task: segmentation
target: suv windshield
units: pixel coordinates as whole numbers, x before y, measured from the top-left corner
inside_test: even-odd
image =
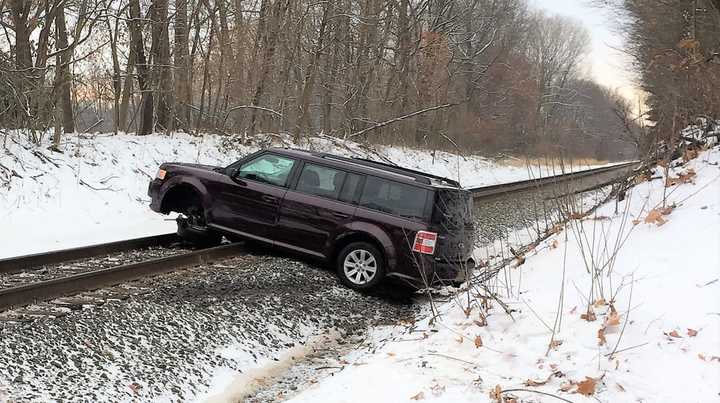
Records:
[[[426,210],[426,205],[429,191],[425,189],[378,178],[368,175],[360,201],[360,205],[372,209],[408,218],[424,219],[427,217]]]
[[[264,155],[243,164],[237,173],[237,177],[271,184],[279,186],[285,186],[289,175],[294,164],[292,159],[274,155]]]

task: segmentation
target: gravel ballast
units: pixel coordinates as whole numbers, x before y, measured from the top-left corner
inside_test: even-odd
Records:
[[[44,318],[24,323],[0,324],[0,395],[14,401],[153,401],[158,400],[185,401],[206,392],[218,368],[243,371],[263,360],[272,359],[280,352],[330,328],[336,329],[342,335],[358,335],[370,326],[395,324],[402,320],[412,318],[416,310],[407,297],[396,298],[364,295],[342,287],[332,272],[327,269],[289,258],[250,254],[213,264],[131,283],[129,287],[135,295],[124,301],[109,300],[101,306],[86,307],[58,318]]]

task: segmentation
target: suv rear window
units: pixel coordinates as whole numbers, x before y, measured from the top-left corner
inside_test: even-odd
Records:
[[[423,219],[427,218],[426,209],[427,198],[430,192],[426,189],[368,176],[366,180],[363,192],[359,204],[364,207],[408,218],[418,218]]]

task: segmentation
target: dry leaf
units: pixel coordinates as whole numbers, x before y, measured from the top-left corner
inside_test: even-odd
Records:
[[[595,301],[594,305],[596,308],[599,307],[607,305],[607,303],[604,298],[602,298]]]
[[[650,178],[651,177],[647,174],[641,174],[636,176],[635,176],[634,180],[635,184],[640,184],[649,180]]]
[[[132,391],[134,394],[138,394],[142,386],[136,382],[134,382],[130,384],[129,387]]]
[[[601,327],[598,331],[597,334],[598,340],[599,338],[598,345],[601,346],[602,346],[606,344],[607,342],[605,335],[605,327]]]
[[[663,215],[660,209],[654,209],[650,211],[649,211],[647,216],[644,221],[645,223],[652,224],[656,224],[657,226],[661,226],[665,224],[667,221],[661,216]]]
[[[687,162],[698,157],[698,151],[694,149],[688,149],[684,152],[683,156],[683,160],[686,162]]]
[[[409,398],[412,400],[421,400],[425,399],[424,392],[423,393],[422,391],[417,394]]]
[[[487,320],[483,317],[481,317],[481,320],[475,320],[474,323],[476,325],[479,327],[483,327],[487,326]]]
[[[625,392],[625,388],[622,385],[618,383],[616,383],[616,386],[619,391],[624,392]]]
[[[693,169],[689,169],[684,173],[680,173],[677,178],[673,178],[669,177],[666,180],[666,187],[670,187],[676,185],[683,184],[692,183],[694,178],[696,177],[696,173]]]
[[[571,390],[574,385],[572,382],[571,383],[563,384],[560,386],[560,390],[564,392],[567,392]]]
[[[558,242],[557,240],[553,240],[552,244],[551,242],[550,244],[550,248],[552,249],[556,249],[558,246]]]
[[[455,340],[459,343],[462,344],[464,340],[463,336],[459,336],[459,338]]]
[[[500,385],[496,385],[494,389],[492,389],[489,393],[489,397],[495,401],[497,402],[501,402],[502,398],[502,389]]]
[[[589,396],[594,395],[597,381],[593,378],[588,377],[583,381],[577,383],[577,388],[575,392],[581,394],[585,396]]]
[[[558,349],[556,348],[563,344],[563,340],[552,340],[550,343],[550,347],[554,349]]]
[[[615,311],[613,312],[612,312],[605,318],[605,322],[604,326],[606,327],[611,326],[616,326],[620,325],[620,315]]]
[[[530,379],[526,380],[524,384],[529,387],[536,387],[545,385],[549,381],[550,377],[547,377],[549,378],[543,381],[537,381]]]
[[[483,343],[480,335],[477,335],[474,341],[476,348],[479,348],[483,346]]]
[[[690,328],[688,328],[687,331],[688,336],[691,337],[695,337],[698,333],[698,331]]]
[[[390,357],[394,357],[396,354],[397,353],[389,352],[386,354]]]
[[[581,314],[581,319],[585,320],[589,322],[594,321],[597,319],[595,313],[590,309],[586,312],[587,313]]]
[[[577,309],[577,306],[575,306],[571,309],[570,314],[575,314]]]
[[[704,354],[700,353],[698,353],[698,358],[704,361],[707,361],[706,356]]]
[[[675,338],[682,338],[682,336],[680,336],[676,330],[674,330],[668,333],[665,333],[667,336]]]
[[[637,225],[641,223],[641,221],[637,219],[633,219],[635,220],[632,220],[633,225]]]

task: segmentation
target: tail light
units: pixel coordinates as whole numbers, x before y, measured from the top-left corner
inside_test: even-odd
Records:
[[[156,178],[161,179],[159,180],[164,180],[164,179],[166,175],[166,171],[162,169],[159,169],[158,174],[157,172]]]
[[[415,238],[413,247],[413,251],[421,253],[430,255],[434,254],[435,249],[438,235],[437,233],[425,231],[418,231]]]

